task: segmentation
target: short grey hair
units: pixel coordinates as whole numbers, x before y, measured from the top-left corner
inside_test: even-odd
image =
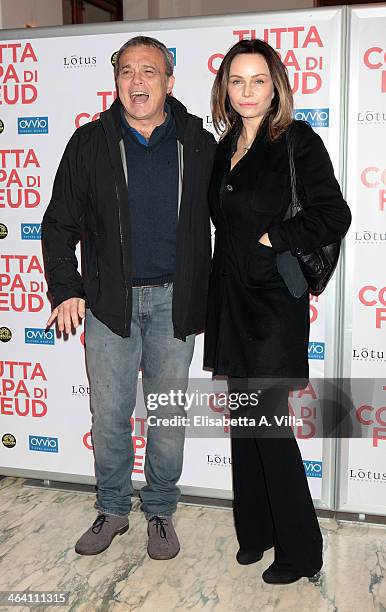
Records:
[[[173,55],[162,42],[154,38],[146,36],[137,36],[130,39],[118,50],[114,65],[114,76],[116,81],[119,73],[119,63],[121,55],[123,54],[125,50],[131,47],[144,46],[152,47],[160,50],[164,56],[165,66],[165,70],[167,77],[173,76],[174,63],[174,59]]]

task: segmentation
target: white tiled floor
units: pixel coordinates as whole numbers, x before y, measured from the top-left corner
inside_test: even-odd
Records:
[[[323,570],[317,579],[303,579],[289,586],[269,586],[262,581],[261,573],[273,560],[273,551],[266,552],[262,561],[251,566],[239,566],[235,560],[237,548],[231,510],[180,505],[174,519],[181,544],[181,553],[172,561],[153,561],[146,554],[146,522],[136,503],[130,517],[130,530],[124,536],[117,536],[108,550],[97,556],[83,557],[74,553],[74,542],[96,517],[91,494],[24,488],[22,479],[6,478],[0,482],[0,590],[70,591],[69,605],[65,607],[39,606],[38,610],[75,610],[80,612],[113,611],[170,612],[176,610],[230,612],[272,611],[293,612],[386,612],[386,584],[384,578],[386,562],[386,528],[321,520],[325,549]],[[10,608],[0,607],[0,610],[26,610],[30,608]]]

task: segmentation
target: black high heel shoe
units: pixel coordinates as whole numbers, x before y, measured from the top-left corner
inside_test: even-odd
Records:
[[[301,575],[291,569],[288,565],[278,563],[274,561],[267,569],[263,572],[262,577],[264,581],[269,584],[290,584],[296,582],[303,576]]]
[[[239,564],[244,565],[252,564],[262,559],[264,553],[260,551],[261,550],[240,548],[236,555],[236,559]]]

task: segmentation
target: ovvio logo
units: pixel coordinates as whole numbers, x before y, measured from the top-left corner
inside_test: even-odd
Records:
[[[21,223],[21,240],[41,240],[41,224],[37,223]]]
[[[297,120],[301,120],[306,121],[313,127],[329,127],[329,108],[323,108],[319,109],[294,109],[294,118]]]
[[[172,55],[173,56],[174,66],[178,65],[177,64],[176,57],[176,47],[172,47],[171,49],[169,46],[168,50]]]
[[[326,343],[322,342],[313,341],[308,343],[308,359],[324,360],[325,358],[325,344]]]
[[[311,477],[322,478],[322,461],[303,460],[303,463],[306,474],[307,477]]]
[[[25,344],[36,344],[55,345],[55,332],[51,329],[47,330],[43,328],[25,328]]]
[[[18,134],[48,134],[48,117],[18,117]]]
[[[49,437],[45,436],[39,436],[29,435],[29,450],[32,451],[58,453],[59,449],[58,448],[58,438]]]

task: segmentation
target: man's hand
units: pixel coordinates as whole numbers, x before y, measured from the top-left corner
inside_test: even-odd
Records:
[[[85,316],[85,300],[81,298],[71,298],[64,301],[52,311],[51,315],[47,322],[46,327],[49,328],[56,319],[57,321],[58,328],[60,332],[66,331],[66,334],[70,334],[72,327],[77,328],[81,323]]]

